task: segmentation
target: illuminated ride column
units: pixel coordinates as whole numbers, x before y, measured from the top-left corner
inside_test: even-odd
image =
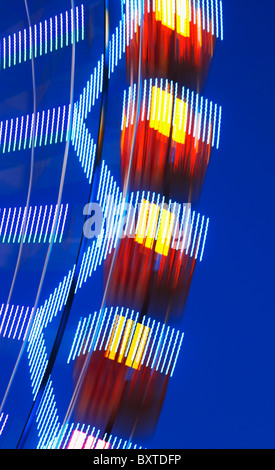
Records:
[[[116,251],[104,261],[105,285],[109,282],[103,319],[97,326],[97,331],[88,329],[83,338],[76,362],[76,373],[82,367],[88,347],[88,337],[91,333],[97,335],[76,408],[79,419],[88,421],[109,433],[113,432],[143,438],[154,431],[161,410],[169,380],[173,374],[183,338],[174,321],[182,317],[195,266],[203,257],[209,219],[191,208],[191,203],[198,203],[212,149],[219,147],[221,116],[221,107],[200,95],[209,69],[217,39],[223,39],[222,20],[222,1],[161,0],[138,2],[126,0],[123,4],[126,21],[126,72],[130,87],[124,92],[121,125],[121,178],[123,187],[129,174],[127,199],[132,210],[126,216]],[[142,54],[142,79],[139,74],[139,50]],[[142,89],[138,103],[138,84]]]

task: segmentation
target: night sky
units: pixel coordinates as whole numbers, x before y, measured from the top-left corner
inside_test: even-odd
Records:
[[[220,150],[211,160],[203,188],[200,206],[210,217],[210,225],[205,256],[193,279],[183,322],[185,334],[184,346],[174,381],[171,381],[168,395],[154,440],[155,445],[189,448],[274,448],[275,385],[273,372],[274,362],[274,216],[274,120],[272,111],[274,104],[274,30],[273,26],[274,6],[273,1],[240,1],[224,1],[224,42],[217,48],[205,92],[223,105],[223,113]],[[171,415],[171,405],[176,402],[176,420]],[[169,422],[170,433],[163,430]]]
[[[217,448],[274,448],[275,428],[274,331],[275,327],[274,306],[274,177],[275,173],[273,132],[274,122],[274,19],[275,9],[273,1],[223,0],[224,41],[218,43],[203,95],[223,106],[220,148],[212,153],[199,203],[196,209],[211,218],[203,260],[196,268],[181,326],[185,334],[183,345],[174,375],[170,382],[155,434],[146,443],[147,448],[176,448],[180,449]],[[83,178],[78,160],[71,159],[68,168],[68,178],[64,195],[73,202],[72,229],[66,236],[72,240],[63,247],[54,248],[41,298],[45,299],[71,267],[76,257],[78,242],[77,232],[83,223],[81,210],[88,196],[88,187],[82,186],[80,192],[74,190]],[[14,446],[31,405],[32,400],[25,354],[4,411],[11,414],[11,424],[7,426],[0,439],[0,447]],[[1,71],[0,112],[3,119],[32,110],[31,78],[29,63],[22,75],[15,74],[15,68],[4,75]],[[69,78],[70,52],[61,61],[54,62],[48,76],[48,59],[41,59],[41,66],[37,65],[38,105],[43,108],[68,102],[69,88],[59,86]],[[0,207],[25,203],[28,162],[21,163],[22,153],[18,152],[2,162],[3,166],[0,172]],[[39,154],[33,195],[33,199],[43,202],[56,200],[58,179],[53,172],[60,174],[62,153],[59,146],[57,150],[42,149]],[[14,303],[25,305],[33,303],[46,249],[38,251],[30,247],[25,253],[22,268],[14,294]],[[102,34],[102,19],[93,19],[94,48],[89,49],[87,43],[80,45],[77,60],[76,96],[81,90],[89,77],[90,66],[85,54],[89,51],[91,64],[99,55],[96,45]],[[1,400],[21,345],[0,338]],[[116,109],[110,105],[107,140],[105,148],[106,158],[115,176],[119,173],[117,157],[119,150],[116,127],[121,115],[114,120]],[[2,37],[11,32],[14,27],[27,27],[23,1],[12,1],[16,10],[3,6],[0,23]],[[1,246],[0,302],[6,302],[17,252]],[[66,408],[72,384],[68,370],[61,376],[65,354],[62,347],[56,370],[56,393],[62,413]],[[101,278],[98,272],[91,285],[86,286],[72,316],[72,329],[87,296],[97,306],[101,293]],[[42,18],[48,18],[55,10],[54,3],[40,1]],[[119,70],[109,92],[114,94],[121,78]],[[52,344],[56,323],[49,328],[46,342]],[[70,2],[58,1],[58,12],[70,7]],[[63,343],[64,351],[72,337],[70,329]],[[113,8],[113,26],[120,14],[120,9]],[[55,151],[56,161],[52,167],[48,161]],[[93,12],[100,12],[100,2],[90,2],[96,5]],[[91,125],[98,120],[96,115],[91,118]],[[65,382],[66,390],[62,397],[62,387]],[[30,11],[34,2],[29,2]]]

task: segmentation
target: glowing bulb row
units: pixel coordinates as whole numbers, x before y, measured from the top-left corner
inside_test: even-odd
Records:
[[[58,205],[33,206],[14,208],[4,208],[0,209],[0,241],[3,243],[52,243],[62,242],[68,209],[68,204],[65,205],[61,204],[58,212]]]
[[[172,139],[176,142],[184,144],[187,135],[193,135],[195,148],[199,139],[212,147],[219,148],[222,109],[223,108],[183,86],[179,89],[178,84],[168,80],[156,79],[143,80],[143,95],[140,121],[148,121],[150,127],[169,137],[170,133],[170,129],[172,129]],[[133,124],[136,110],[135,93],[136,85],[128,88],[128,92],[124,91],[122,114],[121,129],[127,128]]]
[[[2,54],[1,58],[0,66],[3,70],[10,67],[54,51],[84,39],[84,8],[83,4],[81,6],[59,14],[49,19],[14,33],[3,38],[0,44]]]
[[[127,47],[141,23],[142,14],[145,8],[147,13],[153,12],[157,17],[155,18],[168,28],[173,29],[177,27],[177,31],[184,36],[189,36],[190,32],[190,24],[197,25],[198,29],[206,31],[217,38],[223,40],[223,6],[221,0],[168,0],[136,0],[125,0],[126,22],[126,29]]]
[[[122,439],[106,433],[103,436],[100,430],[85,424],[80,427],[80,423],[71,423],[71,425],[66,425],[61,437],[56,439],[60,443],[56,446],[55,440],[46,448],[73,449],[132,449],[130,448],[137,449],[137,444],[133,445],[132,441]],[[140,445],[139,449],[141,449]]]
[[[76,330],[68,358],[67,363],[74,359],[82,354],[89,353],[102,350],[106,357],[122,362],[124,356],[125,364],[136,369],[140,369],[143,365],[172,377],[184,336],[180,331],[155,321],[148,317],[144,316],[141,323],[138,320],[139,313],[122,308],[113,309],[112,306],[110,309],[106,308],[104,312],[100,311],[80,319]]]

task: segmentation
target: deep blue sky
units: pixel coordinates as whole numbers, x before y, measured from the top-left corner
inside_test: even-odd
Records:
[[[274,313],[274,193],[275,157],[273,136],[274,118],[274,18],[275,10],[273,1],[224,0],[224,41],[218,45],[203,95],[223,106],[220,150],[213,153],[208,169],[199,206],[201,212],[210,217],[210,226],[203,261],[196,267],[182,324],[185,338],[174,376],[171,381],[155,435],[147,447],[166,448],[274,448],[275,436],[275,390],[274,367],[275,352],[274,339],[275,322]],[[7,294],[6,271],[1,270],[3,297]],[[53,287],[61,278],[57,268],[56,277],[50,277]],[[1,348],[2,368],[6,355],[3,344]],[[20,375],[25,373],[23,363]],[[5,188],[2,193],[9,196]]]
[[[274,183],[275,170],[274,133],[274,29],[273,22],[275,10],[273,0],[261,1],[224,1],[224,42],[217,48],[205,93],[223,105],[223,114],[220,151],[211,159],[200,202],[201,209],[210,216],[211,221],[204,260],[198,268],[193,279],[183,323],[185,334],[184,346],[175,378],[171,383],[154,442],[162,446],[174,444],[186,448],[274,448],[275,428],[275,394],[274,365],[275,352],[274,331],[275,324],[274,311]],[[170,417],[171,407],[177,405],[176,418]],[[167,422],[170,427],[169,433],[164,431]]]

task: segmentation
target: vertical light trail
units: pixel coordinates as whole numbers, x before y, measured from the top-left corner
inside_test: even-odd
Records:
[[[3,69],[7,68],[6,67],[6,38],[3,38]]]
[[[29,307],[27,307],[23,321],[23,323],[22,323],[18,338],[18,340],[20,340],[23,330],[28,314],[29,310]]]
[[[81,35],[83,41],[84,39],[85,30],[84,27],[84,6],[82,3],[81,8]]]
[[[195,228],[195,232],[193,236],[193,241],[191,250],[190,255],[192,257],[193,257],[193,253],[194,251],[195,245],[197,234],[198,226],[200,217],[200,213],[198,213],[197,216],[196,224]]]
[[[85,354],[89,344],[90,338],[93,328],[94,323],[97,316],[97,312],[94,312],[94,313],[91,326],[90,326],[88,335],[86,339],[85,345],[83,350],[83,354]]]
[[[11,67],[11,37],[9,34],[8,39],[8,67]]]
[[[47,54],[48,50],[48,26],[47,26],[48,24],[46,19],[44,22],[44,28],[45,38],[44,49],[44,53]]]
[[[166,349],[166,351],[164,359],[162,364],[161,371],[159,372],[163,373],[163,370],[165,366],[168,355],[170,348],[173,338],[175,330],[173,327],[171,334],[170,335],[168,346]]]
[[[6,413],[5,419],[4,419],[0,429],[0,437],[2,434],[7,421],[9,415],[7,414]],[[4,414],[2,411],[0,418],[0,425],[2,420],[2,419],[4,415]]]
[[[215,143],[215,135],[216,129],[217,113],[217,104],[215,104],[214,109],[214,121],[213,125],[212,142],[212,147],[214,147]]]
[[[15,133],[14,137],[13,141],[14,139],[13,151],[15,151],[16,143],[18,128],[18,116],[16,119],[15,129]]]
[[[17,332],[22,316],[24,309],[24,307],[22,307],[20,312],[18,321],[16,325],[16,328],[13,335],[13,339],[17,338],[16,337]]]
[[[208,105],[208,99],[205,100],[204,117],[204,122],[203,129],[202,142],[205,142],[206,130],[207,117]]]
[[[207,218],[206,227],[205,229],[203,242],[202,249],[200,257],[200,261],[202,260],[204,251],[206,238],[208,230],[209,220],[209,218]]]
[[[79,333],[78,332],[78,337],[77,341],[73,355],[72,359],[75,360],[76,355],[80,356],[79,355],[80,349],[80,340],[81,342],[83,332],[86,322],[87,319],[85,317],[82,322],[82,317],[80,320],[81,325],[81,329]],[[82,341],[83,343],[83,340]]]
[[[35,206],[34,211],[34,213],[32,217],[32,221],[29,235],[28,239],[28,243],[30,243],[33,229],[35,218],[36,216],[37,206]]]
[[[3,337],[5,337],[7,330],[12,314],[14,307],[14,305],[12,305],[10,309],[8,319],[3,333]]]
[[[17,211],[16,207],[13,211],[13,214],[12,221],[9,234],[8,239],[8,243],[10,242],[11,234],[12,236],[12,231],[14,223],[15,217]]]
[[[210,143],[211,128],[212,114],[212,110],[213,104],[211,100],[210,105],[209,113],[208,124],[208,130],[207,145],[211,144]]]
[[[220,106],[219,109],[218,127],[217,137],[216,148],[217,150],[219,147],[220,137],[221,121],[222,110],[222,106]]]
[[[46,230],[44,236],[44,243],[46,242],[47,236],[48,231],[51,218],[52,211],[53,207],[54,206],[50,205],[50,210],[47,223]]]
[[[8,120],[6,120],[5,127],[4,140],[3,149],[3,153],[5,153],[6,144],[7,132]]]
[[[223,40],[223,10],[222,1],[220,0],[220,24],[221,36],[221,40]]]
[[[4,243],[6,235],[9,222],[11,210],[11,208],[9,208],[8,212],[7,221],[5,227],[3,238],[3,243]]]
[[[173,375],[174,371],[177,361],[178,357],[181,347],[184,336],[184,333],[182,333],[179,346],[178,347],[176,354],[176,358],[175,356],[173,367],[170,375],[171,378]]]
[[[165,373],[165,375],[167,375],[170,369],[171,364],[174,354],[175,349],[177,342],[179,334],[180,333],[178,329],[175,340],[173,344],[172,352],[171,352],[169,360]]]
[[[25,227],[23,229],[23,225],[22,228],[22,232],[24,229],[23,238],[23,242],[24,244],[26,239],[29,223],[32,210],[32,206],[30,206],[28,211],[27,222]]]

